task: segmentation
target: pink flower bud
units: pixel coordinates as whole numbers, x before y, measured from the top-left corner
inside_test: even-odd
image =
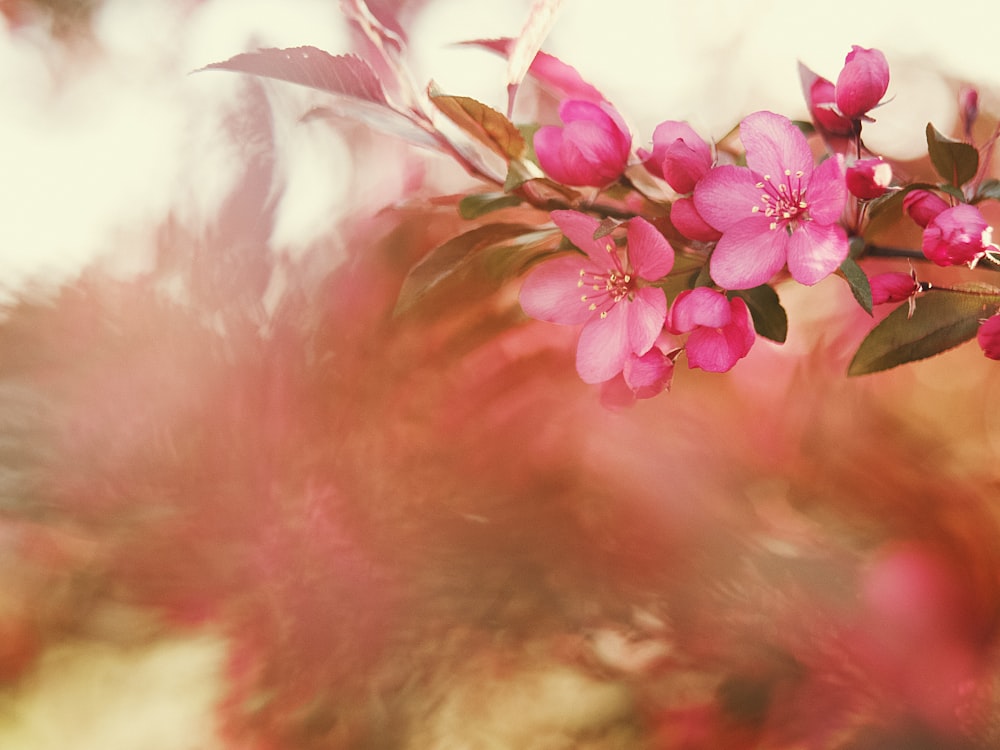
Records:
[[[986,357],[995,360],[1000,360],[1000,314],[996,314],[983,322],[980,326],[977,333],[977,342],[982,349]]]
[[[541,167],[549,177],[566,185],[603,187],[617,180],[625,170],[631,150],[631,135],[620,115],[607,102],[597,103],[580,100],[567,100],[560,105],[559,113],[565,127],[546,126],[539,129],[534,136],[534,147]]]
[[[971,137],[972,128],[978,116],[979,110],[979,96],[976,88],[969,86],[963,86],[959,92],[959,112],[964,131],[967,137]]]
[[[832,135],[851,136],[854,132],[854,127],[851,120],[841,115],[836,109],[836,92],[834,84],[827,79],[817,76],[810,86],[808,93],[808,102],[810,113],[815,124],[822,130]]]
[[[913,190],[904,197],[903,206],[904,212],[920,226],[925,227],[941,212],[949,208],[949,204],[934,193],[924,190]]]
[[[718,240],[722,237],[722,233],[707,223],[698,212],[692,198],[679,198],[672,203],[670,215],[671,223],[685,237],[692,240],[704,242],[713,242]]]
[[[873,276],[870,280],[873,306],[893,302],[899,302],[910,298],[920,290],[920,286],[911,274],[899,272],[889,272]]]
[[[870,110],[877,106],[887,91],[889,79],[889,65],[883,53],[875,49],[866,49],[854,44],[845,59],[845,64],[838,77],[836,85],[836,100],[837,106],[843,116],[852,120],[861,118]]]
[[[676,121],[665,121],[657,126],[653,134],[653,152],[640,150],[639,154],[649,172],[664,179],[677,193],[690,193],[699,179],[711,168],[713,159],[710,147],[687,123]]]
[[[939,266],[970,264],[982,257],[991,243],[992,229],[987,223],[977,207],[967,204],[960,204],[942,211],[923,230],[922,249],[925,256]]]
[[[864,200],[869,200],[880,197],[887,191],[892,179],[892,167],[880,158],[866,158],[858,161],[846,169],[846,183],[849,190],[854,196]]]

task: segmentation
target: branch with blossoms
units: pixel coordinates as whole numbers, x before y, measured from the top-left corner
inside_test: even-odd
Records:
[[[381,130],[448,155],[487,188],[468,193],[457,205],[462,217],[477,224],[433,250],[412,269],[400,291],[397,313],[404,314],[486,257],[496,260],[495,285],[520,281],[519,303],[525,315],[554,324],[580,327],[575,366],[582,380],[629,398],[649,398],[669,388],[676,363],[683,357],[689,367],[720,373],[734,368],[761,336],[782,344],[789,324],[777,290],[788,283],[812,286],[834,274],[845,281],[860,307],[871,315],[876,305],[896,305],[861,341],[847,373],[860,376],[929,357],[976,338],[988,358],[1000,359],[1000,287],[977,280],[944,284],[923,279],[920,266],[1000,268],[1000,253],[980,206],[1000,198],[1000,182],[990,172],[999,126],[977,143],[974,126],[982,120],[975,89],[960,93],[961,132],[953,138],[926,124],[927,152],[937,180],[908,180],[890,160],[867,147],[862,130],[886,100],[890,79],[889,63],[880,51],[853,46],[834,82],[798,64],[810,122],[797,122],[773,111],[752,112],[739,123],[735,137],[711,144],[683,121],[665,120],[653,130],[647,148],[635,148],[636,138],[617,109],[572,67],[540,50],[554,4],[540,1],[519,38],[466,42],[508,59],[508,115],[468,97],[445,94],[432,83],[419,89],[406,68],[404,39],[381,24],[361,0],[349,0],[344,6],[377,54],[384,81],[363,58],[306,47],[241,54],[206,68],[265,76],[318,89],[332,95],[331,106],[307,114],[353,116]],[[523,76],[558,98],[558,122],[515,124],[510,118]],[[909,221],[922,228],[921,247],[886,247],[875,241],[876,227]],[[866,272],[870,259],[891,259],[906,266],[889,272]],[[517,222],[487,220],[512,207],[524,208]]]

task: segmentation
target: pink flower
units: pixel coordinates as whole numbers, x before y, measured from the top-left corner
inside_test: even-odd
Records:
[[[846,183],[849,191],[855,196],[863,200],[870,200],[882,196],[887,190],[892,180],[893,175],[891,166],[880,158],[868,158],[859,160],[847,168],[846,175]]]
[[[980,326],[977,333],[977,342],[982,349],[986,357],[996,360],[1000,360],[1000,314],[996,314],[983,322]]]
[[[845,64],[838,77],[836,85],[836,104],[841,114],[848,119],[860,119],[870,110],[877,106],[888,89],[889,77],[889,65],[883,53],[875,49],[867,49],[853,44],[851,52],[845,57]]]
[[[543,262],[526,278],[520,293],[521,306],[529,316],[549,322],[566,325],[584,324],[578,344],[576,361],[577,371],[586,383],[599,383],[611,379],[623,370],[631,355],[644,356],[653,346],[661,332],[666,316],[666,300],[663,290],[641,283],[659,280],[673,268],[674,252],[668,242],[649,222],[637,217],[629,220],[626,233],[627,243],[625,263],[612,237],[593,238],[600,224],[596,218],[575,211],[563,210],[550,214],[563,233],[586,255],[563,256]]]
[[[737,297],[729,301],[723,293],[704,287],[699,287],[692,290],[681,291],[671,307],[667,323],[668,330],[677,334],[690,332],[685,348],[690,368],[698,368],[711,372],[726,372],[748,353],[755,339],[751,316],[745,302]]]
[[[675,199],[671,206],[670,213],[671,224],[685,237],[692,240],[704,242],[716,242],[723,234],[706,223],[697,210],[691,196]]]
[[[620,115],[606,102],[597,103],[581,100],[567,100],[560,105],[559,113],[565,127],[546,126],[539,129],[534,136],[534,147],[541,167],[548,176],[565,185],[603,187],[617,180],[626,168],[631,150],[631,135]]]
[[[763,110],[748,116],[741,122],[740,133],[746,152],[747,167],[723,166],[713,169],[699,181],[694,193],[694,205],[703,220],[723,233],[709,261],[711,276],[716,283],[726,289],[745,289],[764,284],[786,264],[793,278],[806,285],[815,284],[838,268],[848,254],[848,238],[839,221],[847,199],[842,158],[838,156],[831,157],[814,169],[812,153],[804,135],[785,117]]]
[[[710,147],[686,122],[666,121],[656,127],[653,134],[653,151],[649,152],[640,149],[639,154],[649,172],[664,179],[677,193],[690,193],[699,179],[708,172],[712,165],[713,159]]]
[[[925,227],[939,214],[949,208],[949,204],[936,194],[925,190],[919,189],[908,192],[903,201],[903,211],[921,227]]]
[[[923,230],[922,249],[925,256],[939,266],[973,264],[981,258],[991,246],[992,230],[977,207],[967,204],[960,204],[938,213]]]
[[[873,306],[887,303],[898,302],[909,299],[922,289],[914,274],[899,272],[889,272],[876,275],[870,278]]]

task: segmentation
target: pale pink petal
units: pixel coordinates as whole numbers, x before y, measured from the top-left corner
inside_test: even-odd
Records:
[[[657,347],[653,347],[643,356],[631,355],[626,361],[623,371],[624,381],[631,390],[635,398],[643,399],[652,397],[669,388],[673,376],[674,362]]]
[[[583,381],[591,384],[605,382],[621,372],[630,351],[627,305],[617,304],[610,309],[606,317],[594,316],[582,329],[576,353],[576,365],[578,373]]]
[[[805,222],[788,238],[787,249],[787,261],[789,270],[793,278],[800,283],[808,285],[815,284],[837,269],[848,255],[849,246],[847,237],[843,228],[836,224],[822,225],[815,222]]]
[[[800,171],[808,178],[813,169],[813,157],[812,152],[804,135],[788,118],[768,111],[759,111],[744,118],[740,126],[740,138],[746,151],[747,166],[761,175],[776,178],[787,170],[793,173]]]
[[[670,219],[675,228],[685,237],[692,240],[704,242],[713,242],[719,239],[723,233],[706,223],[696,209],[693,198],[688,197],[675,200],[671,206],[670,213]]]
[[[782,267],[786,261],[789,236],[783,228],[769,229],[770,220],[761,214],[746,219],[728,229],[718,243],[710,259],[710,273],[713,280],[724,289],[749,289],[768,282]]]
[[[639,277],[648,281],[656,281],[669,273],[674,263],[674,250],[666,239],[652,224],[639,216],[629,220],[627,232],[627,252],[633,270]]]
[[[700,180],[695,189],[693,196],[695,207],[702,219],[714,228],[724,232],[733,225],[752,215],[755,206],[760,207],[762,192],[756,185],[757,179],[748,168],[725,165],[711,170]]]
[[[550,259],[542,263],[529,274],[524,281],[520,291],[519,301],[524,312],[532,318],[558,324],[573,325],[583,323],[595,314],[581,298],[584,291],[578,286],[580,269],[589,265],[588,259],[576,254]]]
[[[675,299],[670,311],[669,326],[674,333],[683,333],[691,331],[697,327],[702,326],[720,328],[730,323],[731,315],[729,300],[722,294],[706,287],[699,287],[692,290],[684,290]]]
[[[848,196],[846,184],[843,159],[839,154],[823,161],[814,172],[808,186],[806,195],[809,216],[818,224],[831,224],[840,221]]]
[[[559,210],[550,212],[550,216],[565,236],[577,247],[586,253],[598,270],[602,272],[615,267],[615,263],[608,258],[607,245],[612,241],[607,237],[595,240],[594,235],[600,225],[599,221],[593,217],[573,210]]]
[[[667,312],[666,298],[662,289],[654,287],[645,287],[637,290],[633,301],[620,303],[615,307],[624,307],[627,314],[630,351],[641,356],[650,349],[662,331]]]

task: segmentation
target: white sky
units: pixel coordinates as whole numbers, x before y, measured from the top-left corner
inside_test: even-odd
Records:
[[[206,220],[236,176],[234,148],[220,136],[219,121],[239,90],[234,77],[224,73],[186,74],[193,69],[254,47],[314,45],[336,53],[347,49],[336,0],[209,0],[184,15],[182,0],[108,0],[96,23],[99,50],[61,52],[37,38],[0,29],[0,289],[31,278],[58,279],[96,257],[111,256],[128,267],[144,263],[154,227],[172,210],[194,222]],[[751,110],[769,108],[796,117],[804,114],[796,67],[797,58],[828,78],[835,78],[851,43],[882,48],[892,65],[891,103],[878,112],[879,123],[866,129],[866,142],[900,157],[918,155],[928,119],[947,130],[954,106],[940,73],[973,79],[982,85],[985,106],[1000,107],[1000,53],[991,37],[1000,19],[1000,7],[990,0],[967,0],[950,12],[925,10],[908,0],[848,0],[821,5],[770,0],[701,0],[697,3],[665,0],[567,0],[545,49],[573,65],[612,99],[633,126],[639,146],[662,119],[687,119],[707,137],[719,137]],[[463,39],[517,35],[531,1],[436,0],[409,31],[418,82],[434,78],[445,91],[473,96],[502,109],[504,64],[489,53],[451,45]],[[344,209],[351,154],[327,128],[303,129],[292,122],[308,103],[306,90],[289,91],[287,120],[276,123],[286,149],[287,198],[279,215],[275,244],[293,249],[330,230]],[[397,162],[386,159],[383,177],[392,174]]]

